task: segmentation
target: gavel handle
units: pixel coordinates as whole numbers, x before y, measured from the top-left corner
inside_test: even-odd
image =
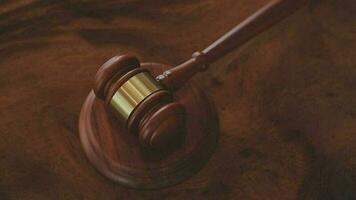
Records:
[[[250,16],[231,30],[200,52],[195,52],[192,56],[192,58],[181,64],[165,72],[161,75],[157,76],[157,80],[167,88],[172,90],[176,90],[178,89],[193,76],[197,73],[206,70],[210,64],[234,49],[242,45],[249,40],[273,25],[279,22],[291,14],[303,5],[304,5],[307,0],[274,0],[269,3]]]

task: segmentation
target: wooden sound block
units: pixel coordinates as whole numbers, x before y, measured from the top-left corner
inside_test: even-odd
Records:
[[[84,103],[80,114],[79,127],[80,138],[85,152],[90,161],[100,173],[109,179],[125,186],[142,189],[151,189],[164,187],[176,184],[188,178],[198,171],[208,160],[211,156],[216,146],[218,133],[218,120],[214,106],[207,95],[198,87],[194,83],[189,82],[178,91],[174,97],[176,102],[181,103],[186,110],[187,115],[186,126],[186,136],[182,137],[165,149],[155,150],[150,150],[142,148],[138,141],[138,136],[130,133],[125,130],[124,123],[118,120],[110,111],[105,108],[104,102],[94,96],[94,92],[91,91]],[[157,75],[170,68],[169,66],[153,63],[144,63],[141,67],[150,69],[153,75]]]

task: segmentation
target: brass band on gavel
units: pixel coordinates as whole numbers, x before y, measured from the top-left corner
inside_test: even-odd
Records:
[[[153,78],[149,72],[142,72],[135,75],[125,82],[116,92],[111,99],[110,104],[115,110],[119,116],[121,116],[126,121],[137,105],[150,95],[159,90],[163,87]]]

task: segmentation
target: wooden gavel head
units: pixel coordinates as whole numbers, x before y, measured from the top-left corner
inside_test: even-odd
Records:
[[[128,55],[117,56],[112,58],[102,65],[95,76],[94,89],[95,94],[98,98],[103,100],[108,110],[112,111],[125,126],[130,134],[137,134],[140,144],[146,148],[159,148],[167,146],[180,137],[184,136],[185,132],[185,108],[180,104],[174,102],[173,96],[172,92],[167,89],[157,81],[153,77],[148,69],[144,69],[140,67],[140,62],[136,57]]]

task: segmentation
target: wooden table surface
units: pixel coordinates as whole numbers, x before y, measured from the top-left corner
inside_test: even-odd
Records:
[[[180,199],[356,199],[356,5],[354,0],[316,0],[284,21],[219,61],[205,73],[195,77],[214,99],[219,114],[221,130],[218,148],[210,161],[199,173],[181,184],[161,190],[139,191],[125,188],[109,181],[96,172],[83,154],[78,135],[78,117],[81,106],[92,85],[93,76],[100,65],[112,56],[125,52],[136,54],[143,61],[153,61],[175,65],[190,57],[191,53],[204,47],[270,0],[176,0],[172,1],[154,0],[149,1],[131,0],[110,1],[90,0],[2,0],[0,4],[0,199]]]

